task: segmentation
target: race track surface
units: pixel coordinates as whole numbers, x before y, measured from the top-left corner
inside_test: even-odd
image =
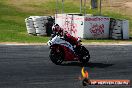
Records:
[[[82,66],[80,63],[76,62],[66,62],[61,65],[56,65],[52,63],[49,59],[48,54],[49,56],[49,51],[48,46],[32,45],[28,46],[24,45],[22,46],[8,45],[0,45],[0,88],[84,88],[81,83],[81,82],[78,78],[81,74],[81,70]],[[89,73],[89,78],[92,79],[127,79],[131,80],[132,78],[132,46],[95,46],[90,45],[85,47],[90,51],[91,58],[90,61],[85,67],[85,68]],[[130,86],[86,86],[86,88],[130,88]]]

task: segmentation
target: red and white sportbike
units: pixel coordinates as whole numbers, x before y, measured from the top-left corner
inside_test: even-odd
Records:
[[[78,44],[79,45],[73,46],[62,37],[61,37],[57,35],[56,36],[52,38],[47,42],[50,47],[50,52],[49,56],[52,62],[56,64],[56,65],[60,65],[63,61],[79,61],[85,64],[86,63],[89,61],[90,57],[89,51],[83,46],[82,45],[79,41]]]

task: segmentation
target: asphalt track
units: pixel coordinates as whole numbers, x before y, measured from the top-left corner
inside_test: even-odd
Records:
[[[76,62],[68,62],[64,63],[60,66],[54,64],[50,61],[48,56],[49,50],[47,46],[37,45],[32,45],[28,46],[24,45],[23,46],[9,45],[0,45],[0,88],[83,88],[81,82],[78,78],[81,74],[81,70],[82,66],[80,63]],[[91,46],[86,46],[89,51],[90,51],[91,57],[90,61],[85,67],[86,70],[88,70],[90,79],[132,79],[132,46],[128,45],[118,46],[101,46],[89,45]],[[130,86],[88,86],[85,88],[130,88]]]

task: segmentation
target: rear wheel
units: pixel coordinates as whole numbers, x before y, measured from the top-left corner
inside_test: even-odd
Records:
[[[52,50],[51,48],[50,53],[50,55],[49,56],[51,60],[54,64],[59,65],[63,62],[64,59],[63,56],[64,58],[62,50],[59,48],[60,49]]]

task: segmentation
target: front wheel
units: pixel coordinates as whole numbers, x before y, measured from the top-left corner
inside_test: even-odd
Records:
[[[90,54],[86,54],[88,55],[82,56],[80,61],[85,64],[89,62],[90,58]]]
[[[52,50],[51,48],[50,53],[50,55],[49,56],[51,60],[54,64],[59,65],[63,62],[64,58],[63,57],[63,53],[60,49],[58,50]]]
[[[80,58],[80,62],[84,63],[84,64],[88,63],[90,59],[90,55],[88,50],[83,46],[81,46],[80,49],[80,56],[79,54]]]

